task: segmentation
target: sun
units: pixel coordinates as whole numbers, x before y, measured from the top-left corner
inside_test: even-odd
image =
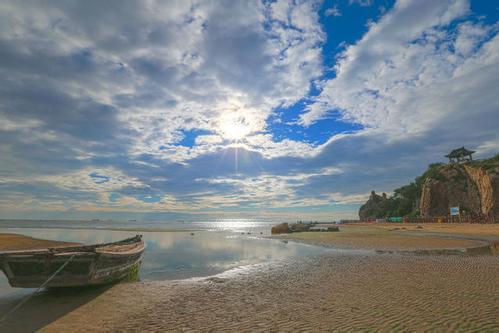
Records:
[[[228,140],[237,141],[241,141],[252,132],[251,126],[246,117],[229,114],[222,118],[219,125],[220,132],[223,137]]]

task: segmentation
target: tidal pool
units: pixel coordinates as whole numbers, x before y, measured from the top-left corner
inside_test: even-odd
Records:
[[[38,238],[84,243],[89,244],[111,242],[133,236],[137,234],[142,234],[146,244],[140,275],[142,281],[153,280],[181,279],[213,275],[238,267],[268,261],[292,257],[321,254],[331,250],[325,248],[303,244],[282,241],[260,237],[260,231],[232,231],[217,229],[217,230],[157,232],[145,231],[140,232],[90,229],[69,229],[1,228],[0,232],[18,233]],[[0,278],[0,296],[15,289],[9,287],[4,274]]]

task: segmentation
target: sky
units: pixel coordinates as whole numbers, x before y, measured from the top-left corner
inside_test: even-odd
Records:
[[[194,1],[37,1],[0,1],[0,218],[156,220],[237,218],[333,220],[356,217],[359,208],[372,190],[389,193],[420,175],[430,163],[445,161],[444,154],[463,145],[476,151],[475,158],[487,158],[499,152],[499,3],[485,0],[456,0]]]

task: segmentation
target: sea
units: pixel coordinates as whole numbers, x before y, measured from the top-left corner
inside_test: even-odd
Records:
[[[140,272],[140,281],[187,279],[214,275],[234,269],[239,269],[264,262],[290,258],[323,254],[333,250],[316,246],[268,238],[271,228],[277,222],[246,219],[225,219],[210,221],[127,221],[123,222],[106,220],[80,221],[32,220],[0,220],[0,233],[17,233],[43,239],[92,244],[111,242],[141,234],[145,240],[146,246]],[[0,272],[0,306],[3,297],[30,292],[30,290],[20,290],[9,286],[6,277]]]

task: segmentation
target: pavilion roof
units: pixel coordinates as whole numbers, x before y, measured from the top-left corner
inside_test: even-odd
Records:
[[[453,150],[447,155],[444,157],[453,158],[460,157],[470,155],[474,153],[475,153],[475,151],[467,150],[467,149],[463,147],[456,149]]]

